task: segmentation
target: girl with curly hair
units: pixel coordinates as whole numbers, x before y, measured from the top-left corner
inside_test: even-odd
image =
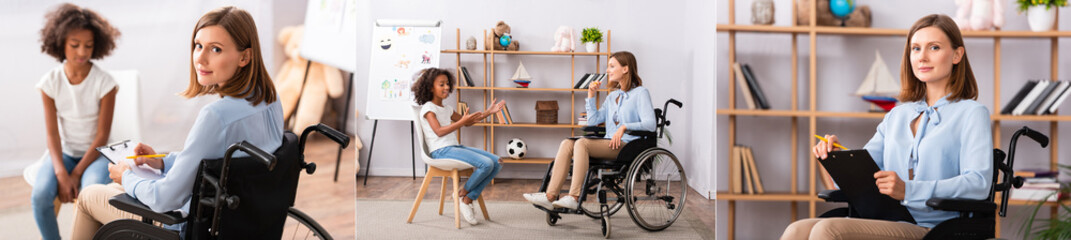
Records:
[[[107,169],[108,162],[94,148],[104,145],[109,137],[116,95],[118,90],[117,85],[112,76],[91,61],[107,57],[115,47],[115,41],[121,33],[94,11],[68,3],[60,5],[45,16],[47,22],[41,32],[41,51],[62,63],[42,76],[36,87],[41,93],[44,108],[48,151],[47,158],[38,170],[31,196],[34,218],[43,239],[60,239],[55,212],[55,201],[57,197],[59,202],[73,202],[78,196],[80,189],[92,184],[104,184],[110,182]]]
[[[485,111],[465,114],[460,114],[451,107],[443,105],[443,99],[449,97],[455,83],[455,79],[448,70],[437,68],[429,68],[422,71],[412,88],[416,102],[422,106],[419,112],[426,142],[433,158],[448,158],[463,161],[476,168],[458,194],[461,199],[459,208],[466,221],[474,225],[478,223],[474,215],[472,201],[478,198],[484,188],[497,174],[501,168],[500,157],[491,153],[478,149],[461,145],[457,141],[456,131],[465,126],[470,126],[479,121],[500,111],[505,106],[505,101],[494,103],[498,100],[492,100],[493,105]]]

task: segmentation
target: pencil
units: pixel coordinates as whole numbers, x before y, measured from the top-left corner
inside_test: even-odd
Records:
[[[167,155],[165,154],[156,154],[152,155],[138,155],[125,157],[128,159],[134,159],[140,157],[157,158],[164,157]]]
[[[849,150],[849,149],[843,146],[838,143],[833,142],[832,144],[836,147],[840,148],[844,150]],[[829,142],[827,139],[818,135],[813,135],[817,138],[825,142]]]

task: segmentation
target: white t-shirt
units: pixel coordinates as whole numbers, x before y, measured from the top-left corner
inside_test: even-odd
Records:
[[[100,107],[100,100],[108,93],[117,86],[112,76],[98,67],[94,64],[83,82],[72,86],[65,73],[64,66],[60,65],[46,73],[35,87],[54,100],[57,112],[58,125],[63,153],[75,157],[81,157],[89,148],[96,134],[98,118]]]
[[[456,135],[456,131],[451,132],[444,136],[440,137],[432,130],[427,120],[424,116],[429,112],[434,112],[441,128],[452,123],[451,118],[454,112],[453,108],[448,106],[439,106],[434,103],[429,101],[422,105],[420,112],[420,121],[423,127],[425,141],[429,149],[430,153],[440,148],[459,144]]]

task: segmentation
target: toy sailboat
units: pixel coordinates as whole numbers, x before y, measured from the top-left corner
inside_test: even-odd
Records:
[[[531,77],[527,72],[523,64],[523,62],[521,62],[518,68],[515,73],[511,78],[518,86],[520,88],[527,88],[531,81],[530,82]]]
[[[876,51],[876,59],[864,80],[856,92],[856,95],[861,95],[863,100],[870,102],[887,112],[897,105],[897,99],[890,96],[897,96],[901,90],[899,81],[895,79],[889,71],[887,66],[881,57],[880,52]],[[872,111],[876,111],[872,106]]]

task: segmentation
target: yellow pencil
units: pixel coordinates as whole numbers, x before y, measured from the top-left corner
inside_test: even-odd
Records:
[[[167,155],[165,154],[156,154],[152,155],[142,155],[128,156],[127,159],[134,159],[140,157],[157,158],[164,157]]]
[[[840,148],[844,150],[849,150],[849,149],[839,144],[834,142],[835,143],[832,143],[834,146]],[[817,138],[825,142],[830,142],[827,139],[818,135],[813,135]]]

